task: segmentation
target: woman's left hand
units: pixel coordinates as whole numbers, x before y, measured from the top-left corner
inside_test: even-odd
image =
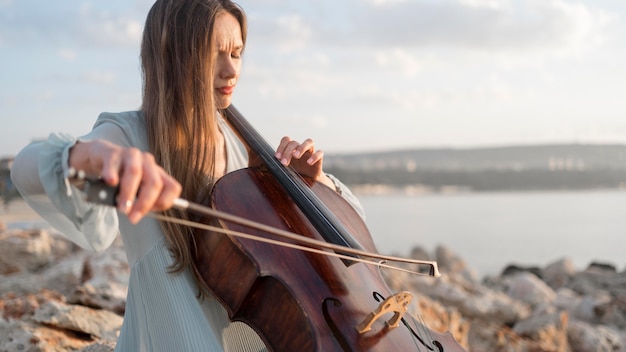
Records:
[[[321,182],[334,189],[334,184],[331,179],[327,177],[323,170],[323,161],[324,153],[320,150],[315,150],[315,146],[312,139],[307,139],[301,143],[291,139],[290,137],[285,136],[281,140],[279,145],[275,153],[275,157],[285,166],[290,166],[301,175],[311,178],[317,182]]]

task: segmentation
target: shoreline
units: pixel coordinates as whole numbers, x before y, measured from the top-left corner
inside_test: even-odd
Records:
[[[401,256],[410,256],[412,251],[418,249],[430,252],[435,251],[438,246],[450,247],[471,267],[477,271],[478,276],[484,278],[494,275],[498,275],[509,266],[527,267],[527,268],[544,266],[556,261],[564,259],[573,260],[577,265],[578,269],[583,270],[593,263],[601,263],[615,266],[618,271],[626,270],[623,266],[623,262],[616,261],[609,258],[594,258],[581,262],[572,257],[571,254],[561,253],[543,261],[535,261],[522,258],[511,258],[495,269],[490,265],[491,270],[481,270],[481,261],[471,260],[471,256],[445,242],[437,243],[431,243],[425,241],[420,244],[415,244],[404,252],[399,252],[396,250],[387,250],[385,254]],[[28,205],[22,198],[11,201],[8,211],[0,206],[0,229],[19,229],[23,230],[42,229],[50,230],[57,232],[54,228],[49,225],[45,219],[40,216],[32,209]],[[361,196],[368,197],[374,197],[381,196],[384,194],[361,194]],[[394,195],[411,196],[416,196],[418,195],[404,194],[397,193]],[[419,196],[429,196],[434,194],[424,193]],[[435,195],[445,196],[450,194],[435,193]]]

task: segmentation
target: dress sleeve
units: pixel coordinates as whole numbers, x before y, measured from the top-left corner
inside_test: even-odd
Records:
[[[103,138],[112,141],[123,139],[124,135],[120,127],[113,124],[102,124],[87,135],[78,139],[66,134],[56,133],[51,134],[46,140],[32,143],[19,152],[14,161],[11,171],[11,177],[14,184],[30,207],[64,235],[81,247],[90,250],[98,251],[106,249],[113,241],[119,232],[117,212],[111,207],[91,204],[84,201],[82,191],[68,183],[69,150],[77,141]]]
[[[350,203],[355,210],[361,217],[365,221],[365,211],[357,197],[351,192],[351,190],[336,177],[333,174],[325,174],[332,180],[335,186],[337,192],[342,195],[343,198]]]

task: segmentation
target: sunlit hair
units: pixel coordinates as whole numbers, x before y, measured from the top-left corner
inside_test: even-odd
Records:
[[[224,13],[230,13],[239,21],[244,45],[246,39],[247,27],[245,14],[239,6],[228,0],[157,0],[150,10],[146,20],[141,49],[143,81],[143,98],[142,107],[145,117],[149,146],[159,164],[182,184],[184,198],[202,202],[209,193],[214,182],[218,125],[216,119],[217,105],[214,97],[213,74],[217,54],[211,39],[216,17]],[[199,287],[203,288],[192,259],[195,248],[190,228],[167,222],[161,222],[171,252],[175,262],[170,271],[177,273],[189,268],[198,282]],[[167,215],[187,219],[188,215],[176,210],[170,210]]]

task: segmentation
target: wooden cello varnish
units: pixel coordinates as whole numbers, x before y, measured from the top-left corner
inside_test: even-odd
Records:
[[[241,321],[253,327],[272,351],[465,351],[450,335],[429,331],[428,336],[420,336],[400,323],[398,327],[389,327],[385,320],[372,321],[371,330],[364,333],[357,331],[357,326],[382,307],[379,297],[393,296],[376,267],[246,239],[217,234],[196,233],[198,253],[195,260],[201,276],[216,298],[222,302],[232,320]],[[211,206],[218,210],[323,241],[338,242],[372,252],[377,252],[372,238],[366,225],[350,204],[329,187],[299,178],[280,183],[281,178],[295,176],[274,173],[281,165],[267,165],[272,160],[265,160],[265,167],[243,169],[227,174],[216,183],[212,195]],[[228,120],[247,145],[263,159],[273,159],[273,150],[258,150],[258,143],[237,125],[243,117],[231,106],[225,113]],[[237,224],[221,223],[221,227],[265,237],[272,236]],[[313,206],[325,209],[302,209],[310,205],[308,200],[298,200],[301,193],[313,193]],[[306,189],[289,190],[293,183]],[[309,219],[320,214],[324,219]]]

